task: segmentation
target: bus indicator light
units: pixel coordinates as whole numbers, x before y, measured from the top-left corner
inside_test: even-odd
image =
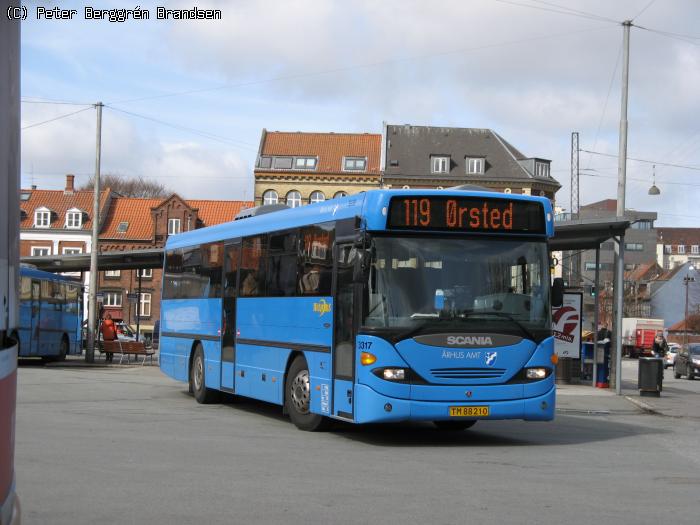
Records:
[[[368,352],[362,352],[361,355],[361,364],[365,366],[367,366],[375,363],[377,359],[374,355]]]

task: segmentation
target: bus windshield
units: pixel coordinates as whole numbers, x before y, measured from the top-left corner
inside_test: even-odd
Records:
[[[404,337],[425,330],[503,331],[517,333],[530,339],[541,339],[550,332],[548,251],[545,241],[483,238],[399,237],[377,236],[372,239],[371,249],[372,257],[368,281],[364,298],[363,329],[394,332]]]

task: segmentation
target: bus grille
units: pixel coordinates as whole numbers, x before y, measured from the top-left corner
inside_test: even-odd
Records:
[[[502,377],[507,369],[495,368],[439,368],[437,369],[431,369],[431,373],[434,377],[444,379],[493,379]]]

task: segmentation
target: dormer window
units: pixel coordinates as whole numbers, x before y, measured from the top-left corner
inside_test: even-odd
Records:
[[[303,170],[316,170],[317,159],[314,157],[297,157],[294,161],[294,169]]]
[[[82,227],[82,211],[74,208],[69,210],[68,210],[66,214],[66,218],[65,227],[69,229],[78,229]]]
[[[484,174],[485,160],[486,159],[477,157],[467,157],[466,160],[467,174]]]
[[[535,162],[535,176],[540,177],[549,177],[550,175],[550,167],[548,163],[542,162]]]
[[[431,156],[431,173],[437,174],[442,173],[448,173],[450,168],[450,156]]]
[[[343,171],[365,171],[366,167],[367,159],[364,157],[345,157],[343,163]]]
[[[672,254],[672,246],[670,245],[664,245],[664,253],[667,254]]]
[[[293,161],[292,157],[274,157],[272,165],[273,169],[292,169],[292,165]]]
[[[35,213],[34,226],[37,228],[49,228],[51,221],[51,211],[47,208],[43,208],[36,209]]]
[[[680,254],[685,254],[685,245],[678,245],[677,248],[677,253]]]
[[[700,246],[698,245],[691,245],[691,254],[698,255],[696,254],[700,254]]]
[[[172,219],[168,219],[168,235],[180,234],[181,230],[181,220],[178,218],[170,218]]]

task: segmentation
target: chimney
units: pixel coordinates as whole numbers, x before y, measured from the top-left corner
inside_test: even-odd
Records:
[[[36,190],[37,189],[37,185],[33,184],[32,183],[31,188],[32,190]]]
[[[66,184],[64,192],[66,194],[70,194],[74,193],[74,180],[75,176],[72,174],[67,174],[66,177]]]

